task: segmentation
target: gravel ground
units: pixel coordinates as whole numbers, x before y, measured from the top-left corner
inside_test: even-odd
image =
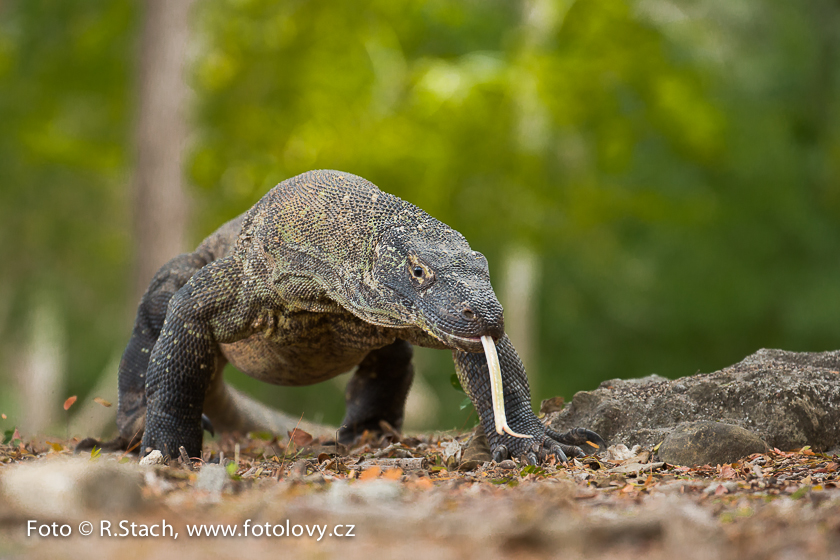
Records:
[[[0,558],[202,558],[284,554],[296,558],[565,558],[808,559],[840,558],[840,495],[837,457],[803,450],[755,454],[733,464],[687,468],[652,461],[650,451],[614,446],[600,454],[564,465],[524,466],[517,462],[460,464],[471,434],[434,434],[369,438],[353,450],[334,449],[297,432],[293,443],[256,437],[225,438],[205,445],[205,460],[142,466],[134,455],[96,454],[71,455],[74,441],[16,440],[0,447]],[[198,536],[188,534],[199,525],[229,529],[234,535]],[[81,535],[89,521],[92,535]]]

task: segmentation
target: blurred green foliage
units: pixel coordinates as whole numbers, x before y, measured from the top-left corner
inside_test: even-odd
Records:
[[[187,171],[194,186],[194,241],[249,207],[277,182],[311,168],[335,168],[359,174],[460,230],[491,262],[491,274],[511,247],[529,246],[541,257],[538,363],[525,365],[541,371],[533,400],[595,387],[601,380],[657,373],[673,377],[721,368],[764,346],[815,351],[840,348],[840,258],[840,6],[829,1],[601,0],[509,2],[498,0],[333,1],[203,0],[194,11],[195,59],[192,66],[195,135]],[[0,10],[0,220],[3,233],[0,254],[0,321],[6,350],[12,345],[32,298],[54,297],[68,327],[71,386],[83,391],[126,340],[131,251],[127,189],[137,36],[142,4],[115,0],[56,4],[30,0],[6,3]],[[319,410],[337,422],[343,410],[339,387],[332,384],[309,389],[257,389],[294,412]],[[443,401],[437,427],[460,425],[459,396],[446,381],[453,368],[447,352],[421,355],[421,369]]]
[[[5,413],[14,414],[17,404],[14,390],[20,349],[30,334],[32,310],[42,303],[56,308],[67,344],[68,394],[86,392],[131,329],[126,299],[131,291],[131,242],[129,194],[130,150],[135,37],[138,30],[139,6],[130,1],[89,1],[74,3],[25,0],[0,4],[0,369],[0,405]]]

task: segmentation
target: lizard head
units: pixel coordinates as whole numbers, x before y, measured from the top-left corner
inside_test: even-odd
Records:
[[[399,315],[406,318],[405,326],[416,326],[441,341],[449,347],[469,352],[483,352],[482,335],[497,339],[504,335],[503,310],[491,286],[487,259],[480,253],[472,250],[464,237],[444,224],[431,218],[421,224],[393,226],[384,232],[377,245],[373,277],[389,295]]]

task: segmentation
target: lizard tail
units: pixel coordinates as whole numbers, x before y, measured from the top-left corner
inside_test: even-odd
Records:
[[[312,422],[281,412],[261,403],[227,384],[218,376],[205,397],[204,409],[205,413],[217,431],[237,431],[241,432],[266,431],[281,436],[285,436],[296,428],[304,431],[317,438],[335,438],[336,428]]]

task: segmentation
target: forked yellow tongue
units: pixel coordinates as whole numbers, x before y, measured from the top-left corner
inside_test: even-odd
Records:
[[[481,339],[484,349],[488,365],[490,377],[491,395],[495,426],[495,431],[499,434],[506,433],[514,437],[523,438],[530,438],[534,436],[519,434],[511,430],[507,423],[505,412],[503,388],[501,369],[495,344],[493,340],[490,336],[482,336]]]

